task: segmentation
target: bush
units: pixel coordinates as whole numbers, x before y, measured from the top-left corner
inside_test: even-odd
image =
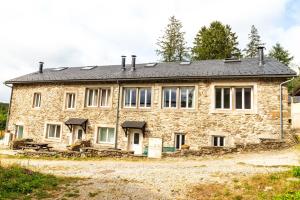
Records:
[[[292,170],[293,176],[296,177],[300,178],[300,167],[294,167]]]
[[[298,192],[291,192],[281,195],[276,196],[274,199],[275,200],[299,200],[300,198],[300,191],[296,191]]]

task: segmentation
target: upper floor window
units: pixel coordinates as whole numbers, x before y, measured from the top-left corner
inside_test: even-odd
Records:
[[[111,96],[111,90],[108,88],[95,88],[91,89],[87,89],[86,92],[86,106],[89,107],[108,107],[110,106]]]
[[[144,108],[150,108],[151,106],[151,88],[141,87],[143,88],[125,88],[123,89],[124,103],[124,107],[127,108],[137,108],[135,107]]]
[[[238,109],[251,109],[252,107],[252,88],[235,88],[235,108]]]
[[[194,108],[195,106],[195,97],[194,99],[195,93],[195,87],[170,87],[166,88],[163,88],[163,108],[175,108],[179,106],[181,108]],[[179,99],[180,104],[178,106],[177,100],[178,102],[178,97]]]
[[[33,103],[33,107],[36,108],[40,108],[41,106],[41,93],[34,93]]]
[[[124,88],[124,107],[129,107],[127,108],[136,107],[137,103],[137,88]]]
[[[69,109],[74,109],[75,107],[75,93],[67,93],[66,96],[66,108]]]
[[[139,93],[139,107],[143,108],[150,107],[151,107],[151,88],[140,88]]]
[[[231,107],[231,89],[229,88],[215,88],[215,108],[218,109],[230,109]]]
[[[50,138],[59,139],[61,134],[61,125],[57,124],[47,124],[46,131],[46,138]]]

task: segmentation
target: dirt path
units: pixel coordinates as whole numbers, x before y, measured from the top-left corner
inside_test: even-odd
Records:
[[[16,163],[28,167],[34,168],[42,172],[58,175],[89,178],[88,180],[82,181],[75,186],[79,191],[80,197],[75,199],[87,199],[94,195],[94,199],[165,199],[183,198],[187,187],[194,184],[203,183],[226,183],[230,182],[234,179],[260,173],[267,173],[287,170],[289,166],[299,165],[300,153],[292,149],[288,150],[257,153],[241,154],[232,155],[221,158],[171,158],[160,160],[128,161],[119,160],[81,161],[57,160],[40,160],[12,159],[2,158],[1,163],[9,164]]]

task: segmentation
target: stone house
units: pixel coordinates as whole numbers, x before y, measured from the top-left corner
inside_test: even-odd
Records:
[[[180,149],[183,144],[189,145],[191,149],[197,149],[202,146],[233,146],[238,143],[259,143],[261,138],[280,139],[280,96],[279,87],[280,83],[295,75],[294,71],[273,59],[263,57],[263,50],[260,49],[261,58],[249,58],[238,60],[233,59],[184,62],[158,63],[136,64],[136,57],[132,56],[132,63],[127,65],[123,56],[121,65],[74,67],[65,67],[44,69],[41,62],[39,71],[10,80],[5,83],[12,85],[11,106],[7,130],[14,134],[16,138],[28,137],[38,141],[50,143],[57,148],[63,148],[79,139],[90,139],[96,148],[117,148],[127,150],[132,150],[137,154],[142,154],[147,147],[149,137],[159,137],[163,139],[163,149]],[[283,103],[284,129],[289,130],[287,111],[287,90],[284,86],[283,95]]]

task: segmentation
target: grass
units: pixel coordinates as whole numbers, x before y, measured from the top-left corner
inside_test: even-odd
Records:
[[[300,177],[300,167],[295,167],[289,171],[269,174],[265,175],[257,175],[243,180],[239,179],[234,179],[233,182],[227,185],[217,184],[203,184],[192,187],[188,194],[188,199],[209,200],[209,199],[232,200],[264,199],[269,200],[300,200],[300,179],[298,180],[296,179]]]
[[[64,185],[73,181],[77,180],[73,178],[60,177],[56,177],[52,175],[41,174],[19,166],[14,166],[4,167],[0,166],[0,199],[37,199],[50,198],[54,197],[59,191],[63,189]]]

